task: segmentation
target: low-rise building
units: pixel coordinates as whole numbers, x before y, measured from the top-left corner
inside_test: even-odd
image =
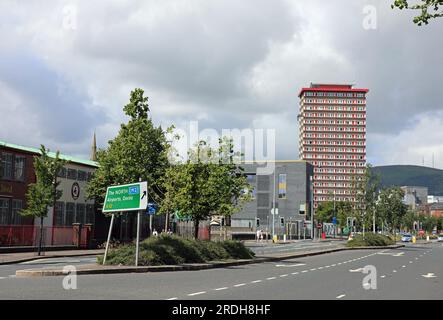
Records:
[[[273,229],[275,234],[279,235],[296,236],[300,235],[302,229],[306,229],[304,223],[309,215],[312,200],[310,178],[313,174],[313,166],[306,161],[300,160],[290,160],[288,161],[274,161],[264,164],[269,168],[269,163],[276,167],[272,172],[262,173],[263,163],[246,162],[243,164],[244,172],[247,175],[249,183],[255,188],[252,192],[252,201],[246,204],[240,212],[233,215],[230,220],[230,225],[232,234],[248,234],[253,236],[258,228],[268,234],[272,234]],[[275,215],[271,215],[275,207]]]

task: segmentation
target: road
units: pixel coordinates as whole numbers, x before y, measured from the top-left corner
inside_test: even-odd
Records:
[[[54,259],[47,261],[40,261],[38,266],[32,263],[4,266],[0,266],[0,299],[161,299],[182,300],[186,299],[209,300],[237,300],[338,299],[441,299],[443,295],[443,243],[435,243],[426,245],[409,245],[403,248],[384,250],[366,250],[344,251],[303,258],[210,270],[134,274],[86,275],[78,276],[76,290],[66,290],[62,288],[63,277],[23,278],[9,277],[15,270],[50,265],[56,263],[73,265],[91,262],[94,257]],[[374,266],[376,271],[376,284],[376,289],[366,290],[363,286],[363,278],[368,275],[362,273],[364,266]]]

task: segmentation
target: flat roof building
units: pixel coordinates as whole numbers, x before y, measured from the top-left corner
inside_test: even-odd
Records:
[[[355,197],[352,193],[352,181],[365,173],[366,159],[366,95],[369,90],[362,88],[354,88],[352,84],[317,84],[311,83],[310,87],[302,88],[299,93],[300,102],[298,119],[299,123],[299,153],[300,159],[307,161],[314,166],[314,204],[325,201],[344,201],[348,200],[355,201]]]

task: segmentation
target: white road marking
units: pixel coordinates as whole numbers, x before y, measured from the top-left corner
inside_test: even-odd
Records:
[[[310,269],[310,271],[314,271],[318,269],[317,268],[314,268]]]
[[[254,281],[250,282],[252,283],[259,283],[263,281],[261,280],[256,280]]]
[[[414,263],[412,262],[414,261],[409,261],[410,264]]]
[[[2,279],[6,279],[6,277],[0,277],[0,281]]]
[[[188,296],[194,296],[204,294],[207,292],[205,291],[200,291],[202,292],[191,293],[193,294],[188,294]]]
[[[395,273],[398,271],[394,270],[392,271]]]
[[[219,291],[228,289],[228,287],[223,287],[215,289],[215,291]]]
[[[300,273],[298,272],[294,272],[290,274],[296,275]]]
[[[174,298],[165,299],[168,300],[176,300],[179,298],[177,297],[172,297]]]
[[[383,275],[382,274],[381,278],[385,278],[387,276]]]
[[[308,270],[303,270],[302,273],[304,273],[308,272]]]
[[[237,284],[233,286],[235,287],[239,287],[247,285],[244,283],[240,283],[242,284]]]
[[[16,275],[10,275],[7,277],[12,278],[16,278]]]
[[[337,265],[335,264],[330,265],[333,267],[334,267]]]
[[[266,278],[266,280],[273,280],[277,278],[275,277],[268,277],[270,278]]]
[[[349,272],[362,272],[363,270],[363,268],[360,268],[356,269],[350,269]]]
[[[423,277],[428,278],[433,278],[437,277],[433,274],[435,273],[429,273],[425,275],[422,275]]]
[[[280,275],[281,278],[289,276],[287,275],[289,274],[287,274]]]
[[[420,258],[416,257],[415,256],[415,260],[418,260]]]
[[[403,265],[402,268],[405,268],[407,266]]]
[[[317,268],[320,270],[324,268],[322,267]]]
[[[340,299],[346,296],[347,295],[343,294],[338,296],[335,298]]]
[[[330,266],[325,266],[325,268],[330,268]]]
[[[303,266],[307,264],[301,263],[297,264],[287,265],[282,264],[274,265],[277,267],[292,267]]]

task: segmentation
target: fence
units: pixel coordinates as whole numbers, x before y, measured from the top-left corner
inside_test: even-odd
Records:
[[[73,245],[81,247],[88,247],[91,234],[91,228],[80,228],[73,226],[64,226],[50,227],[44,226],[43,229],[42,246],[71,246]],[[31,225],[0,225],[0,247],[29,246],[38,246],[40,237],[40,227]]]
[[[179,221],[178,223],[177,221],[175,233],[179,236],[186,238],[193,238],[194,236],[194,225],[193,221]],[[201,221],[199,227],[198,238],[202,240],[209,240],[209,222],[207,221]]]

